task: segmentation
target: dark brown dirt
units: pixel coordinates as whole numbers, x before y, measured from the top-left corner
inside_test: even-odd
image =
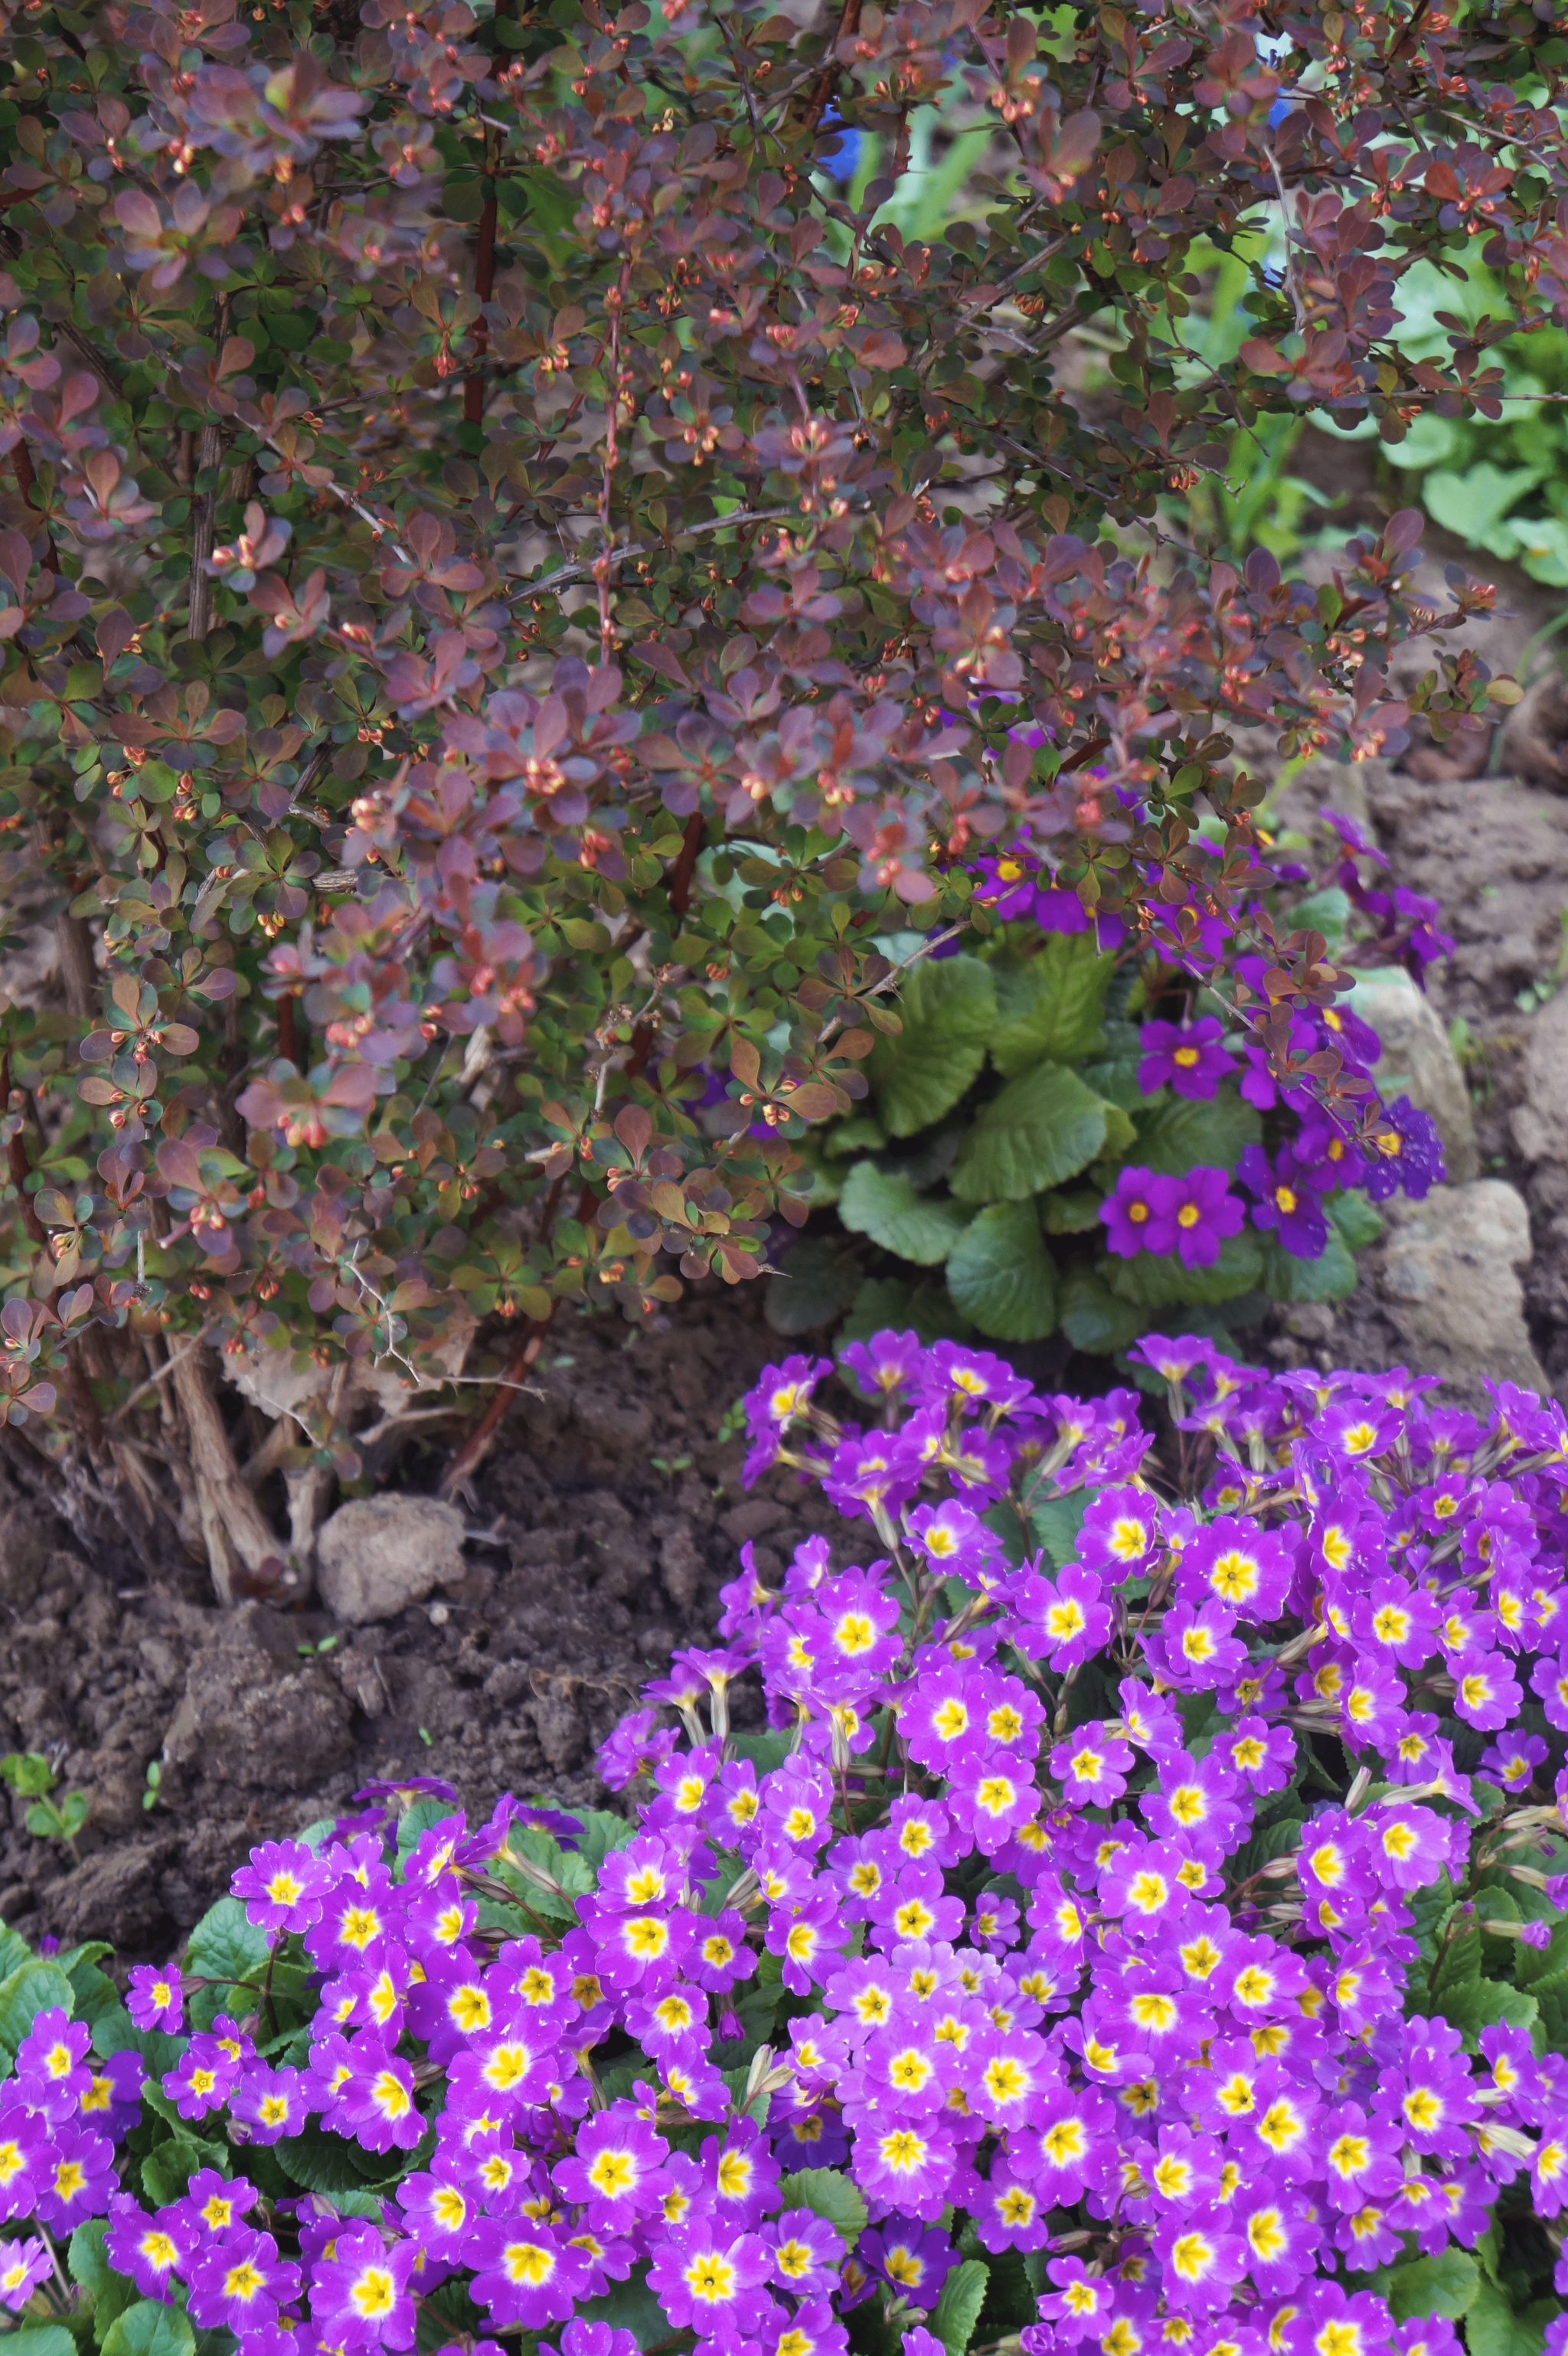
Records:
[[[0,1748],[47,1752],[64,1787],[88,1791],[93,1806],[75,1870],[58,1842],[28,1834],[18,1799],[0,1837],[0,1915],[27,1936],[111,1937],[123,1954],[163,1954],[207,1908],[251,1845],[339,1811],[369,1778],[440,1775],[483,1814],[503,1790],[576,1803],[600,1798],[594,1746],[677,1645],[711,1637],[720,1586],[737,1574],[741,1542],[754,1540],[759,1569],[776,1580],[794,1545],[832,1520],[817,1494],[778,1474],[748,1494],[739,1484],[743,1441],[716,1439],[724,1412],[784,1344],[763,1325],[761,1289],[702,1286],[659,1332],[635,1335],[608,1317],[571,1323],[537,1374],[541,1396],[521,1400],[481,1479],[462,1584],[386,1623],[343,1632],[320,1611],[217,1610],[197,1565],[172,1558],[152,1580],[98,1551],[94,1562],[17,1472],[0,1468]],[[167,1756],[156,1805],[144,1808],[147,1763]],[[411,1483],[439,1471],[435,1455],[404,1462]]]

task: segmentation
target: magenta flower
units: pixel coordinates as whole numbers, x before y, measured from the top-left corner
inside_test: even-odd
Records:
[[[328,1878],[316,1855],[302,1842],[286,1841],[263,1844],[253,1851],[250,1862],[233,1878],[233,1894],[246,1901],[247,1918],[252,1925],[273,1933],[305,1931],[320,1918],[322,1892]]]
[[[1317,1195],[1311,1189],[1310,1175],[1298,1168],[1288,1148],[1283,1148],[1273,1165],[1261,1146],[1245,1147],[1238,1162],[1238,1175],[1255,1198],[1252,1212],[1253,1224],[1261,1230],[1275,1232],[1282,1247],[1296,1258],[1315,1259],[1322,1256],[1328,1242],[1328,1223]]]
[[[134,1965],[130,1972],[126,2000],[127,2008],[136,2029],[176,2034],[183,2028],[183,2002],[181,1976],[177,1966],[170,1965],[160,1969],[147,1965]]]
[[[1146,1166],[1124,1167],[1119,1171],[1115,1193],[1102,1205],[1099,1215],[1107,1228],[1106,1248],[1115,1255],[1130,1258],[1150,1245],[1150,1231],[1163,1215],[1164,1183]]]
[[[14,2312],[19,2311],[37,2286],[52,2271],[53,2261],[47,2244],[37,2236],[5,2244],[0,2271],[0,2302]]]
[[[476,2228],[465,2256],[477,2268],[471,2287],[473,2296],[498,2329],[517,2322],[529,2330],[539,2329],[571,2314],[576,2303],[588,2294],[589,2256],[549,2228],[526,2216],[507,2222],[487,2220]]]
[[[409,2281],[417,2252],[408,2241],[388,2245],[379,2231],[357,2227],[336,2234],[331,2256],[317,2259],[311,2273],[311,2317],[324,2342],[347,2349],[387,2348],[396,2351],[413,2346],[417,2316]]]
[[[1174,1247],[1185,1268],[1210,1267],[1217,1260],[1222,1241],[1241,1231],[1246,1218],[1243,1205],[1230,1193],[1228,1174],[1221,1169],[1200,1166],[1163,1181],[1157,1205],[1157,1222],[1162,1233],[1168,1225],[1174,1228]],[[1148,1248],[1160,1248],[1151,1238]]]
[[[1143,1054],[1138,1074],[1138,1085],[1147,1095],[1168,1084],[1179,1095],[1190,1099],[1212,1099],[1221,1082],[1232,1076],[1235,1067],[1221,1044],[1224,1027],[1215,1017],[1204,1016],[1185,1027],[1164,1021],[1146,1022],[1139,1033]]]
[[[205,2329],[226,2327],[243,2339],[252,2332],[265,2330],[275,2322],[280,2303],[293,2298],[301,2288],[301,2268],[280,2258],[275,2240],[269,2234],[240,2228],[212,2244],[199,2254],[189,2272],[189,2310],[193,2320]]]

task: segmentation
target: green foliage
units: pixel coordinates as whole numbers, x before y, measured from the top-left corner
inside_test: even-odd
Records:
[[[989,2276],[988,2265],[976,2259],[965,2259],[946,2279],[936,2307],[931,2313],[930,2329],[950,2356],[964,2356],[985,2302]]]
[[[58,1801],[52,1795],[58,1780],[45,1755],[30,1751],[24,1754],[11,1753],[0,1760],[0,1776],[21,1796],[33,1802],[26,1815],[27,1829],[37,1837],[59,1839],[76,1857],[75,1837],[86,1823],[91,1805],[88,1795],[80,1790],[69,1792]]]
[[[864,2195],[849,2177],[835,2169],[815,2168],[783,2178],[779,2191],[784,2207],[805,2207],[833,2224],[842,2235],[847,2250],[854,2250],[868,2223],[869,2213]]]
[[[1173,1177],[1199,1166],[1233,1172],[1243,1150],[1265,1140],[1264,1119],[1231,1081],[1207,1100],[1140,1089],[1141,1032],[1130,1011],[1158,1003],[1171,979],[1146,958],[1096,950],[1093,935],[1051,933],[1016,919],[965,954],[914,967],[903,989],[901,1033],[879,1040],[868,1061],[869,1108],[827,1130],[814,1146],[815,1201],[837,1214],[786,1254],[766,1312],[775,1332],[798,1335],[843,1314],[847,1340],[894,1324],[921,1334],[1024,1345],[1061,1330],[1076,1350],[1114,1357],[1150,1328],[1200,1325],[1204,1312],[1250,1318],[1264,1301],[1333,1301],[1355,1288],[1355,1250],[1381,1232],[1381,1217],[1359,1194],[1334,1197],[1327,1248],[1318,1260],[1297,1258],[1249,1227],[1223,1241],[1214,1264],[1187,1269],[1176,1254],[1121,1258],[1108,1251],[1101,1210],[1123,1162]]]

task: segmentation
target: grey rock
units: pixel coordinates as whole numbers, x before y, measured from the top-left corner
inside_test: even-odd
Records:
[[[1544,1394],[1550,1387],[1531,1346],[1524,1318],[1523,1290],[1516,1271],[1531,1260],[1529,1213],[1518,1191],[1501,1181],[1481,1180],[1467,1184],[1438,1186],[1421,1203],[1396,1196],[1385,1207],[1389,1228],[1373,1258],[1378,1291],[1411,1368],[1463,1381],[1506,1380]]]
[[[1531,1023],[1522,1070],[1523,1099],[1512,1113],[1511,1125],[1515,1142],[1523,1158],[1531,1163],[1568,1162],[1568,992],[1558,992],[1541,1008]]]
[[[269,1782],[284,1790],[307,1790],[340,1762],[352,1748],[349,1705],[335,1681],[315,1663],[302,1663],[286,1630],[253,1601],[219,1619],[211,1639],[189,1664],[184,1694],[165,1735],[162,1753],[167,1765],[196,1771],[209,1781],[254,1785]]]
[[[462,1553],[464,1520],[455,1508],[431,1498],[385,1494],[347,1503],[323,1525],[317,1539],[317,1587],[322,1601],[338,1620],[358,1626],[392,1618],[407,1607],[424,1601],[439,1587],[464,1580],[467,1567]]]
[[[1378,1033],[1382,1051],[1373,1073],[1384,1099],[1403,1095],[1431,1116],[1443,1139],[1449,1184],[1463,1185],[1477,1178],[1479,1162],[1473,1111],[1468,1089],[1442,1019],[1434,1005],[1402,969],[1372,970],[1358,980],[1349,996],[1350,1008]]]

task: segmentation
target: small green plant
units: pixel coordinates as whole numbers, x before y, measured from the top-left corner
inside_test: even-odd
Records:
[[[716,1437],[718,1444],[724,1445],[740,1436],[745,1429],[744,1398],[735,1399],[726,1410],[718,1427]]]
[[[20,1797],[32,1802],[25,1819],[27,1830],[39,1837],[59,1839],[69,1850],[75,1863],[81,1862],[74,1840],[87,1821],[91,1804],[87,1793],[73,1789],[58,1801],[52,1796],[58,1779],[46,1755],[36,1752],[8,1754],[0,1760],[0,1775]]]
[[[1549,970],[1516,993],[1515,1003],[1525,1012],[1534,1012],[1554,997],[1568,980],[1568,907],[1559,911],[1560,942],[1557,957]]]
[[[695,1462],[690,1454],[684,1454],[672,1458],[660,1455],[653,1455],[649,1460],[655,1470],[667,1476],[672,1477],[690,1469]]]
[[[142,1797],[142,1806],[144,1812],[150,1812],[160,1801],[163,1772],[161,1761],[155,1759],[148,1762],[145,1773],[145,1786]]]

